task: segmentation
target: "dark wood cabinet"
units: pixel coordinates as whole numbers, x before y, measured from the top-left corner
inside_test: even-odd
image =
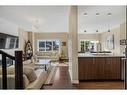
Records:
[[[79,76],[81,80],[86,79],[88,80],[89,79],[93,78],[94,74],[92,73],[94,73],[93,69],[94,71],[93,62],[93,58],[84,58],[86,59],[83,58],[78,59],[80,60],[80,64],[82,65],[79,65]],[[84,65],[84,63],[85,63],[85,64]]]
[[[101,57],[97,57],[95,58],[94,59],[94,64],[95,68],[94,68],[96,73],[95,76],[95,78],[92,78],[97,80],[100,79],[105,79],[105,58]]]
[[[80,57],[78,58],[79,64],[79,80],[117,80],[121,79],[121,57]]]
[[[105,68],[105,78],[108,79],[112,79],[110,80],[114,79],[118,79],[116,80],[121,79],[121,58],[115,57],[111,57],[113,58],[106,58],[105,61],[106,59]]]

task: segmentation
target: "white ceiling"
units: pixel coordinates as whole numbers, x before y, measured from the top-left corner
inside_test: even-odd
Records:
[[[14,23],[28,31],[33,31],[33,25],[38,24],[37,26],[39,27],[38,30],[35,31],[40,32],[66,32],[68,31],[69,13],[69,6],[0,6],[0,18],[2,18]],[[106,31],[110,28],[118,26],[121,23],[125,22],[125,17],[126,15],[125,10],[125,6],[79,6],[78,9],[78,33],[84,33],[84,30],[88,31],[85,33],[96,33],[97,28],[99,32],[98,33]],[[111,13],[111,17],[107,16],[107,13]],[[96,17],[96,13],[98,13],[101,15],[97,16]],[[84,13],[87,13],[87,16],[84,15]],[[37,24],[36,21],[36,20],[38,20]]]
[[[0,6],[0,18],[2,18],[14,23],[18,25],[28,31],[35,31],[37,30],[33,30],[33,25],[38,24],[39,28],[38,27],[37,32],[67,32],[68,30],[68,13],[69,11],[68,6]],[[36,20],[38,20],[37,24],[36,21]]]
[[[108,30],[110,28],[118,27],[121,23],[125,22],[126,14],[126,10],[125,6],[79,6],[78,9],[78,33],[84,33],[84,30],[86,30],[86,33],[97,33],[96,31],[98,28],[98,33],[104,32]],[[109,13],[111,13],[111,16],[106,15]],[[98,17],[97,15],[96,17],[96,13],[99,13]],[[84,13],[88,13],[87,14],[85,17]]]

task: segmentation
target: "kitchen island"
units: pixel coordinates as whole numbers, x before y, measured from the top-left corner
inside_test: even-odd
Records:
[[[122,60],[120,59],[124,57],[123,55],[119,55],[103,54],[89,54],[79,53],[78,56],[78,62],[79,66],[78,64],[79,70],[79,79],[80,81],[85,80],[121,80],[121,75],[122,69],[121,71],[122,64]]]

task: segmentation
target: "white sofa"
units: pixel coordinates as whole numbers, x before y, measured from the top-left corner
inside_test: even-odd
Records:
[[[25,74],[23,74],[23,81],[24,89],[40,89],[45,82],[48,76],[48,72],[43,69],[39,68],[34,70],[34,74],[33,75],[28,78],[29,77]],[[11,68],[10,72],[8,68],[8,72],[6,73],[8,73],[7,78],[7,88],[10,89],[15,89],[15,80],[14,69],[12,70]],[[2,89],[2,74],[1,76],[2,73],[0,73],[0,89]],[[36,74],[36,78],[34,81],[31,82],[29,79],[31,77],[31,78],[35,78],[35,77],[32,76],[35,76]],[[29,63],[24,65],[28,65],[29,67],[32,67],[33,64],[31,63]],[[1,69],[0,71],[1,72]],[[30,66],[29,65],[30,64]]]
[[[36,60],[41,59],[51,59],[51,61],[58,61],[60,57],[60,56],[59,52],[37,52],[36,55],[36,59],[35,57]]]

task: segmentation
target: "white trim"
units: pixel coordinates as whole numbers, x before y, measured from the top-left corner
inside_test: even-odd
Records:
[[[79,84],[79,80],[73,80],[72,77],[71,72],[69,67],[69,74],[71,79],[71,83],[74,84]]]
[[[38,39],[37,42],[37,51],[40,52],[54,52],[56,50],[53,50],[53,41],[57,41],[58,40],[60,42],[58,48],[59,48],[58,52],[60,53],[60,51],[61,41],[58,39]],[[46,41],[48,41],[52,42],[51,49],[51,50],[46,51],[46,45]],[[45,42],[45,47],[44,48],[45,50],[43,51],[39,51],[41,50],[38,50],[43,48],[39,48],[39,42],[41,42],[41,41]]]
[[[79,84],[79,80],[71,80],[71,83],[74,84]]]

